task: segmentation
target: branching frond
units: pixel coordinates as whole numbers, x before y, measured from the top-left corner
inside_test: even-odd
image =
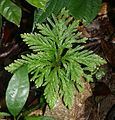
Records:
[[[23,39],[23,40],[29,47],[29,48],[33,50],[33,53],[21,56],[21,59],[16,60],[11,64],[5,68],[7,70],[12,73],[14,73],[21,65],[26,64],[27,64],[28,68],[28,73],[31,74],[31,81],[35,81],[35,85],[39,88],[39,87],[44,86],[45,88],[44,93],[46,100],[51,108],[55,105],[55,103],[59,97],[62,97],[64,104],[70,108],[71,107],[74,95],[75,88],[76,88],[80,91],[84,90],[83,89],[83,81],[84,77],[89,83],[89,81],[93,81],[93,77],[92,76],[95,72],[96,68],[100,66],[101,65],[106,63],[105,60],[91,51],[84,49],[84,47],[77,44],[86,42],[88,40],[85,38],[80,38],[80,34],[76,29],[79,23],[79,21],[74,20],[68,15],[68,11],[67,11],[63,9],[61,13],[58,17],[53,16],[52,14],[52,19],[47,18],[47,23],[39,24],[37,24],[37,28],[39,31],[39,33],[26,33],[21,35]],[[74,44],[78,45],[74,48],[73,49],[73,44]]]

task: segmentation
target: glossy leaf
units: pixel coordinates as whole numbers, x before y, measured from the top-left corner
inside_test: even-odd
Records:
[[[29,116],[31,117],[27,117],[24,119],[29,120],[55,120],[51,117],[47,116]]]
[[[58,14],[60,10],[64,7],[67,7],[70,12],[75,18],[79,19],[83,19],[87,22],[91,22],[95,17],[97,14],[101,4],[102,0],[93,0],[95,1],[89,0],[65,0],[61,1],[63,0],[49,0],[49,3],[48,4],[45,13],[44,11],[40,12],[42,11],[38,11],[38,13],[34,16],[37,17],[37,22],[41,23],[42,22],[53,13],[56,14]]]
[[[27,67],[25,64],[24,66],[22,66],[16,71],[15,72],[10,81],[8,85],[8,87],[6,93],[6,103],[9,110],[12,115],[15,116],[19,114],[19,113],[22,109],[27,99],[29,92],[29,81]]]
[[[3,16],[9,21],[17,25],[18,27],[20,25],[21,15],[21,8],[19,7],[15,4],[9,0],[0,0],[0,14]]]
[[[70,0],[68,4],[68,8],[73,16],[78,19],[83,19],[87,21],[85,22],[90,22],[94,19],[97,14],[101,4],[102,0]]]
[[[49,0],[49,1],[46,8],[45,13],[44,11],[40,11],[38,10],[35,15],[35,20],[36,22],[34,23],[38,23],[39,21],[39,23],[43,22],[46,18],[52,15],[52,13],[57,14],[58,14],[61,9],[66,6],[68,0]]]
[[[47,2],[49,0],[26,0],[28,3],[38,8],[40,8],[44,10]]]

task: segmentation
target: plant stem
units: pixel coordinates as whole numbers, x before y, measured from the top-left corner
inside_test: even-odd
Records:
[[[16,117],[14,115],[14,120],[16,120]]]

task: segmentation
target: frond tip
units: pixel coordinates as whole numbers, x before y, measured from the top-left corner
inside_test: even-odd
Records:
[[[22,54],[21,59],[16,60],[8,66],[4,68],[13,74],[21,65],[26,64],[27,64],[28,68],[28,73],[31,74],[31,81],[35,81],[36,87],[46,86],[45,87],[44,94],[47,102],[48,102],[50,107],[52,108],[55,104],[56,100],[60,97],[62,97],[66,106],[71,107],[73,98],[74,96],[74,91],[76,88],[80,91],[82,91],[83,87],[83,81],[80,79],[84,77],[88,82],[93,80],[92,76],[94,73],[95,69],[101,65],[106,63],[104,59],[103,59],[99,56],[95,54],[91,51],[82,49],[84,47],[79,45],[75,48],[72,48],[73,43],[76,44],[83,42],[86,42],[87,38],[82,38],[81,40],[77,41],[77,37],[78,39],[80,34],[76,29],[77,24],[78,26],[78,20],[77,22],[74,20],[70,21],[66,10],[63,9],[61,13],[58,17],[53,16],[52,20],[49,18],[47,18],[47,23],[45,24],[37,24],[37,27],[39,31],[39,33],[32,33],[22,34],[23,41],[29,46],[29,48],[33,50],[32,54],[23,55]],[[66,16],[68,17],[63,17]]]

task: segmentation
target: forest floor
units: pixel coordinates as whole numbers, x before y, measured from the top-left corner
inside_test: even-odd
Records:
[[[92,22],[92,23],[86,26],[82,25],[77,29],[81,32],[83,37],[87,37],[90,41],[88,43],[84,44],[85,47],[92,50],[106,59],[107,63],[107,64],[102,67],[107,71],[105,76],[100,80],[94,83],[85,83],[85,86],[86,90],[82,93],[78,94],[76,91],[73,108],[69,110],[63,106],[63,104],[61,100],[57,103],[53,110],[50,110],[47,106],[46,109],[43,114],[40,110],[38,114],[42,114],[50,116],[52,116],[57,120],[115,120],[115,23],[115,19],[113,19],[115,15],[115,7],[112,12],[110,11],[108,15],[107,7],[107,3],[104,3],[102,9],[99,14]],[[5,100],[5,92],[11,75],[4,70],[4,66],[8,65],[10,63],[15,59],[21,54],[27,50],[27,47],[15,42],[15,37],[17,37],[16,35],[14,38],[14,32],[16,29],[14,26],[11,32],[10,28],[12,27],[12,24],[7,23],[7,25],[2,27],[4,27],[4,33],[1,34],[2,41],[4,39],[5,47],[0,48],[0,111],[8,111],[6,107]],[[36,99],[38,99],[36,95],[36,90],[34,89],[30,95],[29,98],[27,105],[33,104],[36,103]],[[3,34],[7,35],[5,38]]]

